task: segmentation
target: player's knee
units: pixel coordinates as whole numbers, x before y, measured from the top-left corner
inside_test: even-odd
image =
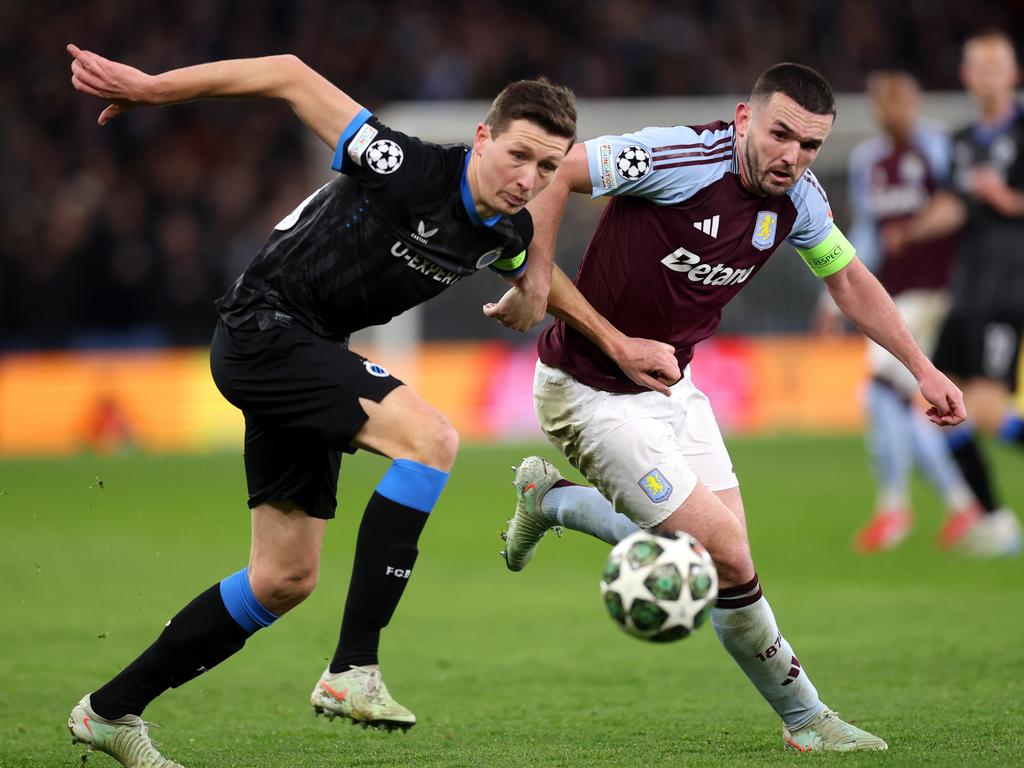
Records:
[[[410,457],[419,462],[448,472],[454,464],[459,445],[459,434],[451,423],[443,414],[435,411],[426,421],[422,428],[416,431],[414,439],[413,451],[414,455]]]
[[[458,432],[452,424],[446,418],[442,416],[442,424],[439,429],[437,437],[437,444],[436,448],[438,456],[438,461],[443,464],[438,467],[447,471],[451,469],[454,464],[458,451],[460,440]]]
[[[718,573],[720,586],[725,587],[734,586],[747,583],[753,578],[755,572],[749,547],[745,537],[733,537],[723,542],[711,552]]]
[[[317,583],[318,575],[318,566],[312,565],[295,564],[283,569],[254,571],[252,587],[257,600],[268,610],[278,615],[282,614],[295,607],[305,600],[313,591]]]

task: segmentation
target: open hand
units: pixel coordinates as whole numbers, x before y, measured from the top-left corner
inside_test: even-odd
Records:
[[[92,52],[82,50],[70,43],[66,49],[73,59],[71,66],[73,87],[80,91],[112,103],[99,114],[98,123],[102,125],[115,116],[139,106],[150,106],[159,104],[155,95],[155,78],[135,68],[109,60]]]

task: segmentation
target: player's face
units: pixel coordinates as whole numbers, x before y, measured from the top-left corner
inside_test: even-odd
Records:
[[[783,194],[792,187],[816,157],[833,124],[833,115],[818,115],[806,110],[789,97],[781,93],[775,93],[768,99],[738,105],[736,113],[737,145],[740,157],[741,179],[744,187],[755,194],[769,196]]]
[[[528,120],[520,119],[511,122],[507,128],[496,136],[492,135],[489,127],[485,125],[478,126],[474,149],[479,155],[476,177],[475,201],[483,210],[485,216],[500,214],[511,215],[518,212],[534,197],[549,185],[573,142],[569,139],[551,134]]]
[[[911,135],[920,110],[920,93],[914,81],[909,77],[898,74],[878,76],[871,84],[869,91],[869,98],[876,119],[884,131],[897,142],[906,142]]]
[[[1014,51],[1008,42],[999,38],[984,38],[971,41],[964,47],[961,71],[961,77],[965,86],[976,99],[989,100],[1004,100],[1011,97],[1019,79],[1019,73]]]

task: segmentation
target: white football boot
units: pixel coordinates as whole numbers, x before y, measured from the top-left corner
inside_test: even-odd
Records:
[[[784,725],[782,731],[785,747],[801,752],[837,752],[886,750],[888,746],[885,741],[840,719],[836,712],[826,707],[806,725],[801,728],[791,731]]]
[[[963,554],[981,558],[1020,555],[1023,540],[1020,522],[1012,510],[1003,507],[991,513],[981,515],[977,520],[964,534],[955,548]]]
[[[104,719],[92,710],[88,694],[71,711],[68,721],[68,728],[72,737],[72,743],[85,743],[89,750],[81,756],[84,764],[90,752],[97,750],[107,753],[118,761],[125,768],[185,768],[180,764],[163,757],[156,749],[149,736],[147,724],[139,717],[131,714],[112,720]]]
[[[415,715],[392,698],[381,677],[379,665],[355,666],[344,672],[332,674],[328,666],[318,681],[310,697],[315,715],[325,714],[329,720],[339,716],[349,719],[352,723],[388,731],[398,730],[407,731],[416,723]]]
[[[510,571],[521,571],[530,561],[541,538],[550,528],[561,536],[561,529],[548,520],[542,510],[542,498],[562,476],[552,464],[538,456],[531,456],[524,459],[515,470],[514,484],[517,500],[515,512],[502,536],[505,542],[505,548],[501,553]]]

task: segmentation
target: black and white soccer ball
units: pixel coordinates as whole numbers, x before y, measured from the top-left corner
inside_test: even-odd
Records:
[[[376,173],[387,174],[391,173],[399,168],[404,158],[403,149],[396,143],[385,138],[372,143],[366,150],[366,162]]]
[[[718,588],[717,572],[709,553],[694,537],[682,532],[671,535],[661,535],[646,531],[639,531],[618,542],[609,555],[601,581],[601,592],[608,612],[619,627],[635,637],[654,642],[666,642],[685,638],[705,622],[717,598]]]
[[[626,180],[634,180],[645,176],[651,169],[651,158],[649,152],[643,147],[633,145],[625,148],[618,154],[616,162],[619,174]]]

